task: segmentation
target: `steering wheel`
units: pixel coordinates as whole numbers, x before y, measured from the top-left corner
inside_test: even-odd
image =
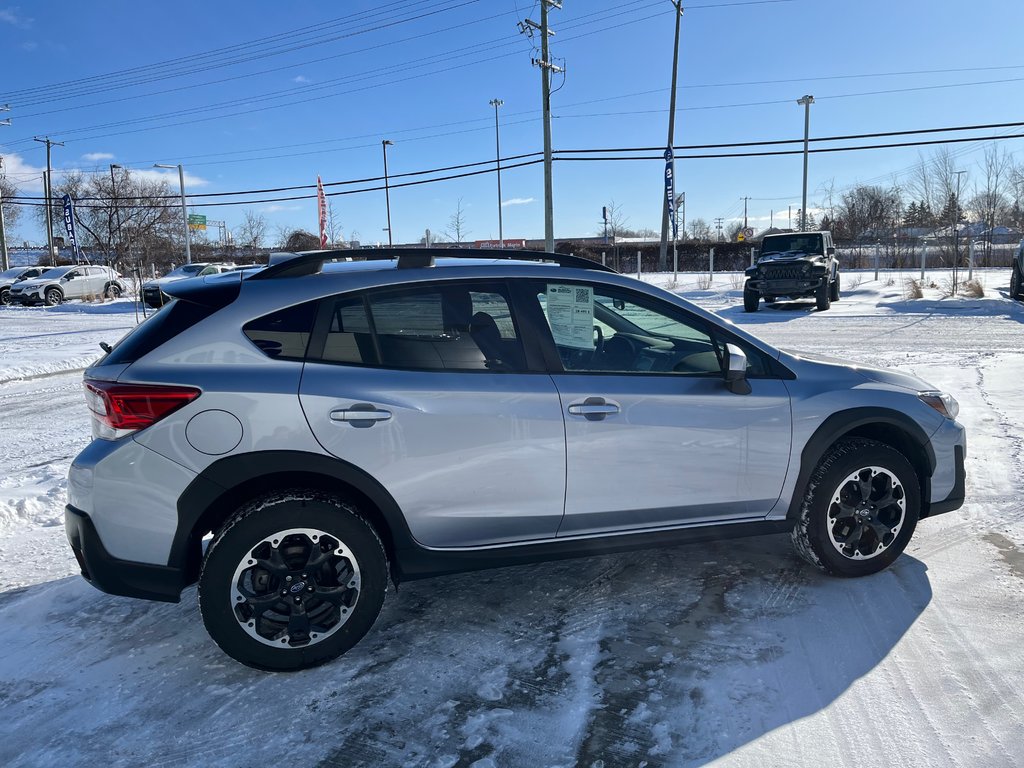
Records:
[[[595,343],[594,355],[597,356],[602,355],[604,351],[604,339],[602,330],[598,325],[594,325],[593,329],[597,337]]]

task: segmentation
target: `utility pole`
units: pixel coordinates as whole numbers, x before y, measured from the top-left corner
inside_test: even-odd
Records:
[[[743,226],[746,230],[748,226],[747,203],[750,198],[748,197],[744,197],[742,198],[744,205],[744,220]]]
[[[184,233],[184,240],[186,263],[191,263],[190,237],[190,230],[188,220],[183,169],[183,164],[172,165],[165,164],[154,164],[153,168],[172,169],[177,168],[179,177],[180,196],[182,213],[182,218]]]
[[[804,145],[803,160],[803,184],[800,229],[801,232],[806,231],[807,211],[807,190],[808,168],[809,130],[809,106],[814,103],[814,99],[813,95],[805,95],[796,102],[805,107]]]
[[[3,208],[2,191],[0,189],[0,271],[5,271],[10,268],[6,238],[5,224]],[[3,157],[0,155],[0,179],[4,178],[3,165]],[[11,126],[11,120],[9,119],[0,120],[0,126]],[[9,111],[9,104],[0,105],[0,112],[4,112]]]
[[[47,168],[44,180],[44,195],[46,199],[46,217],[48,246],[51,262],[55,264],[52,226],[51,195],[52,172],[51,163],[51,145],[64,146],[63,142],[52,141],[48,136],[42,138],[34,137],[34,141],[46,144],[46,156]]]
[[[676,107],[677,73],[680,27],[681,18],[683,13],[682,0],[670,0],[676,9],[672,70],[668,131],[667,152],[671,152],[674,141],[674,122]],[[667,243],[669,220],[669,192],[663,193],[663,210],[659,256],[659,269],[663,271],[667,270]],[[672,165],[672,177],[674,183],[674,159]]]
[[[389,186],[387,159],[387,146],[394,145],[392,141],[385,139],[382,142],[384,174],[386,201],[387,228],[388,234],[388,243],[390,248],[393,244],[390,211]]]
[[[495,117],[496,166],[497,172],[498,217],[499,231],[499,248],[504,249],[502,210],[501,179],[500,150],[499,125],[498,116],[498,108],[503,105],[503,100],[495,98],[488,102],[494,107]]]
[[[719,217],[714,220],[716,225],[717,237],[717,241],[722,242],[722,231],[724,220],[722,217]]]
[[[958,276],[959,258],[959,231],[960,209],[960,190],[962,175],[967,171],[961,170],[953,172],[957,177],[955,203],[953,212],[954,242],[953,283],[953,292],[956,293]]]
[[[541,14],[540,25],[527,18],[518,24],[520,31],[531,37],[535,31],[539,31],[541,38],[541,59],[532,59],[532,63],[541,69],[544,157],[545,223],[545,251],[554,252],[553,202],[550,96],[550,73],[562,73],[564,68],[554,65],[550,58],[548,37],[555,34],[548,28],[548,6],[558,9],[562,8],[561,0],[540,0]]]
[[[123,169],[122,165],[114,164],[109,164],[112,187],[112,196],[114,211],[115,224],[114,237],[112,237],[115,255],[115,261],[117,261],[121,243],[120,238],[121,221],[120,219],[119,202],[116,188],[115,169]]]

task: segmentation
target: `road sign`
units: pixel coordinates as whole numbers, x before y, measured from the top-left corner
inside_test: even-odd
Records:
[[[748,239],[754,236],[754,232],[753,228],[746,227],[743,231],[744,238]]]
[[[737,233],[737,242],[744,242],[746,238],[744,233],[745,232],[741,231]]]
[[[205,231],[207,226],[207,216],[198,214],[188,214],[188,225],[191,230],[200,230]]]

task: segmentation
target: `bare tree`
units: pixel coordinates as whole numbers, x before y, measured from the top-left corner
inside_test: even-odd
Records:
[[[7,236],[10,240],[12,230],[16,227],[21,214],[21,210],[22,206],[8,204],[3,206],[3,213]],[[0,200],[7,200],[18,194],[18,189],[15,184],[5,177],[0,177]]]
[[[1006,194],[1010,185],[1012,169],[1011,157],[998,145],[992,142],[985,150],[983,159],[979,165],[983,175],[983,182],[975,184],[974,195],[969,206],[976,218],[984,223],[989,232],[989,237],[984,240],[986,267],[991,259],[992,229],[1000,222],[1010,216],[1010,204]]]
[[[242,224],[236,230],[236,243],[244,247],[256,250],[261,248],[269,228],[268,224],[264,215],[253,212],[250,208],[244,212]]]
[[[327,204],[326,231],[329,246],[338,246],[343,236],[340,214],[334,209],[332,200],[328,197]]]
[[[622,204],[618,203],[613,199],[605,206],[607,217],[607,234],[613,241],[618,237],[627,236],[627,226],[629,219],[624,213]],[[599,234],[603,235],[605,231],[605,222],[602,220]]]
[[[689,222],[688,228],[692,239],[699,242],[709,242],[712,238],[712,227],[702,218],[695,218]]]
[[[457,207],[455,211],[449,219],[449,225],[446,231],[447,236],[457,244],[461,244],[463,240],[464,236],[468,235],[470,231],[466,226],[465,212],[463,206],[463,198],[460,197],[457,202]]]

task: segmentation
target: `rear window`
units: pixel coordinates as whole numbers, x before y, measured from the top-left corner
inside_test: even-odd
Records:
[[[103,360],[103,364],[127,364],[132,363],[215,312],[215,308],[175,299],[155,313],[120,340]]]

